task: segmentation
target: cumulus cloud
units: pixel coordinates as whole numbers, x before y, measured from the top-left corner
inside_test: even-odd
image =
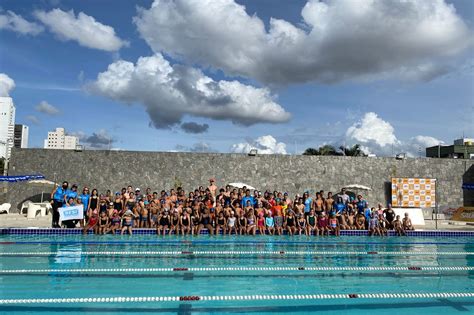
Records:
[[[6,11],[5,13],[1,12],[0,15],[0,29],[4,29],[12,31],[24,35],[30,35],[34,36],[39,34],[39,33],[43,32],[44,28],[40,25],[34,22],[30,22],[25,19],[20,15],[18,15],[11,11]]]
[[[403,152],[408,154],[411,157],[416,157],[420,155],[424,156],[425,152],[425,148],[443,143],[443,141],[430,136],[419,135],[411,138],[406,141],[399,140],[395,134],[395,130],[391,124],[381,118],[375,112],[368,112],[363,115],[361,119],[357,121],[347,129],[344,142],[348,145],[360,144],[363,151],[367,154],[374,154],[382,156],[390,156],[390,155]]]
[[[444,142],[440,140],[430,136],[422,136],[421,135],[414,137],[410,138],[403,146],[403,152],[406,152],[409,156],[414,157],[420,156],[425,156],[426,151],[424,150],[428,147],[430,147],[444,144]]]
[[[280,105],[274,102],[273,97],[268,89],[245,85],[237,81],[216,81],[205,75],[199,70],[177,64],[171,65],[160,53],[153,56],[139,58],[136,64],[123,60],[119,60],[109,65],[107,71],[100,73],[95,81],[85,86],[88,91],[108,97],[115,100],[130,104],[135,103],[140,103],[144,105],[154,127],[159,128],[167,128],[180,123],[184,115],[204,117],[219,120],[229,120],[236,124],[249,125],[262,122],[279,123],[289,121],[290,115]]]
[[[0,97],[9,97],[9,92],[15,88],[15,84],[14,80],[4,73],[0,73]]]
[[[243,153],[247,154],[253,149],[257,149],[259,154],[287,154],[286,148],[286,144],[281,142],[277,142],[277,141],[274,137],[270,135],[265,135],[267,136],[262,136],[256,139],[247,139],[247,141],[243,143],[238,143],[231,146],[231,152],[236,153]]]
[[[413,0],[397,1],[357,1],[337,0],[322,2],[315,0],[309,0],[301,11],[303,26],[296,26],[282,19],[271,18],[267,30],[263,21],[255,15],[247,15],[245,7],[230,0],[155,0],[149,9],[140,8],[134,21],[141,36],[155,52],[163,52],[176,58],[224,70],[227,74],[255,78],[263,83],[284,84],[314,81],[328,83],[357,79],[370,80],[390,77],[412,80],[429,80],[450,70],[447,66],[451,57],[460,53],[472,44],[472,33],[453,7],[442,0],[424,1]]]
[[[42,101],[35,107],[36,111],[50,115],[56,115],[60,113],[60,111],[54,106],[45,101]]]
[[[381,147],[385,147],[389,145],[398,145],[399,142],[396,137],[394,133],[394,129],[391,124],[378,117],[377,113],[369,112],[364,115],[361,120],[357,122],[346,130],[346,138],[353,139],[361,144],[368,144],[373,143]]]
[[[116,36],[114,28],[96,21],[94,17],[85,14],[81,12],[76,16],[73,10],[67,12],[59,9],[54,9],[48,12],[44,11],[36,11],[34,14],[42,23],[46,25],[51,32],[55,34],[61,39],[66,41],[71,40],[78,42],[82,46],[89,48],[97,49],[112,52],[118,51],[122,46],[128,46],[128,42],[125,41]]]
[[[209,130],[209,125],[207,124],[199,124],[195,122],[184,122],[186,123],[182,123],[180,127],[185,133],[189,133],[196,134],[207,132],[208,128]]]
[[[40,124],[40,120],[35,116],[33,115],[29,115],[25,117],[26,120],[35,125],[39,125]]]

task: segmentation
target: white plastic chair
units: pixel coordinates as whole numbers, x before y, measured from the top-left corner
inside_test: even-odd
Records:
[[[44,216],[46,211],[46,208],[42,207],[39,205],[38,204],[30,203],[28,207],[27,215],[27,219],[35,219],[38,212],[40,213],[40,215]]]
[[[22,203],[20,211],[20,214],[24,214],[26,210],[27,213],[29,205],[33,202],[29,200],[26,200],[26,201]]]
[[[6,214],[9,214],[9,211],[11,207],[11,204],[9,203],[4,203],[0,205],[0,213],[6,212]]]
[[[49,215],[47,214],[52,213],[52,207],[50,203],[48,202],[44,202],[40,203],[37,203],[44,211],[41,212],[41,215],[44,216]]]

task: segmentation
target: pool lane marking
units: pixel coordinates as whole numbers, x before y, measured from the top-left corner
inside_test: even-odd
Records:
[[[0,270],[0,274],[27,274],[56,273],[60,274],[71,273],[87,273],[132,272],[175,272],[190,271],[195,272],[210,271],[214,272],[223,271],[360,271],[444,271],[474,271],[474,267],[466,266],[452,266],[448,267],[430,266],[416,266],[398,267],[394,266],[388,267],[312,267],[298,266],[296,267],[185,267],[163,268],[113,268],[69,269],[20,269]]]
[[[221,241],[203,240],[175,240],[177,241],[169,240],[151,240],[129,241],[112,240],[110,241],[16,241],[0,242],[0,245],[38,245],[42,244],[55,245],[72,245],[76,244],[93,245],[131,245],[135,244],[137,245],[152,244],[175,245],[179,245],[186,244],[190,245],[203,244],[224,244],[257,245],[269,245],[268,241],[238,241],[225,240]],[[319,241],[271,241],[270,244],[279,244],[286,245],[284,244],[315,245],[321,244],[328,245],[454,245],[474,245],[472,242],[463,243],[443,242],[398,242],[394,243],[388,242],[341,242]]]
[[[0,252],[0,256],[76,256],[139,256],[143,255],[154,256],[185,255],[239,255],[237,256],[246,255],[320,255],[388,255],[402,256],[413,255],[436,255],[443,256],[474,255],[474,252],[467,252],[457,251],[447,252],[425,251],[60,251],[58,252]]]
[[[343,299],[420,299],[447,298],[474,298],[474,293],[468,292],[447,292],[445,293],[355,293],[333,294],[277,295],[231,295],[201,296],[197,295],[177,296],[153,296],[137,297],[133,296],[123,297],[103,297],[59,298],[18,299],[0,299],[0,305],[25,304],[61,304],[84,303],[116,303],[139,302],[175,302],[224,301],[240,301],[245,300],[249,301],[280,300],[320,300]]]

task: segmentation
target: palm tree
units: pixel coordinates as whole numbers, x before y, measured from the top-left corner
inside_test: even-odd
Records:
[[[361,149],[359,144],[356,144],[351,147],[340,146],[339,148],[343,153],[346,156],[367,156]]]

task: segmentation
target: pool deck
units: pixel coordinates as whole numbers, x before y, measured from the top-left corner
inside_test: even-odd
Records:
[[[51,226],[51,216],[39,217],[35,219],[28,219],[23,215],[16,213],[13,214],[0,214],[0,228],[23,228],[32,227],[43,228],[47,228]],[[438,220],[438,230],[470,231],[474,231],[474,223],[470,223],[457,221],[442,220]],[[433,220],[425,220],[425,226],[415,226],[416,230],[436,230],[436,222]]]

